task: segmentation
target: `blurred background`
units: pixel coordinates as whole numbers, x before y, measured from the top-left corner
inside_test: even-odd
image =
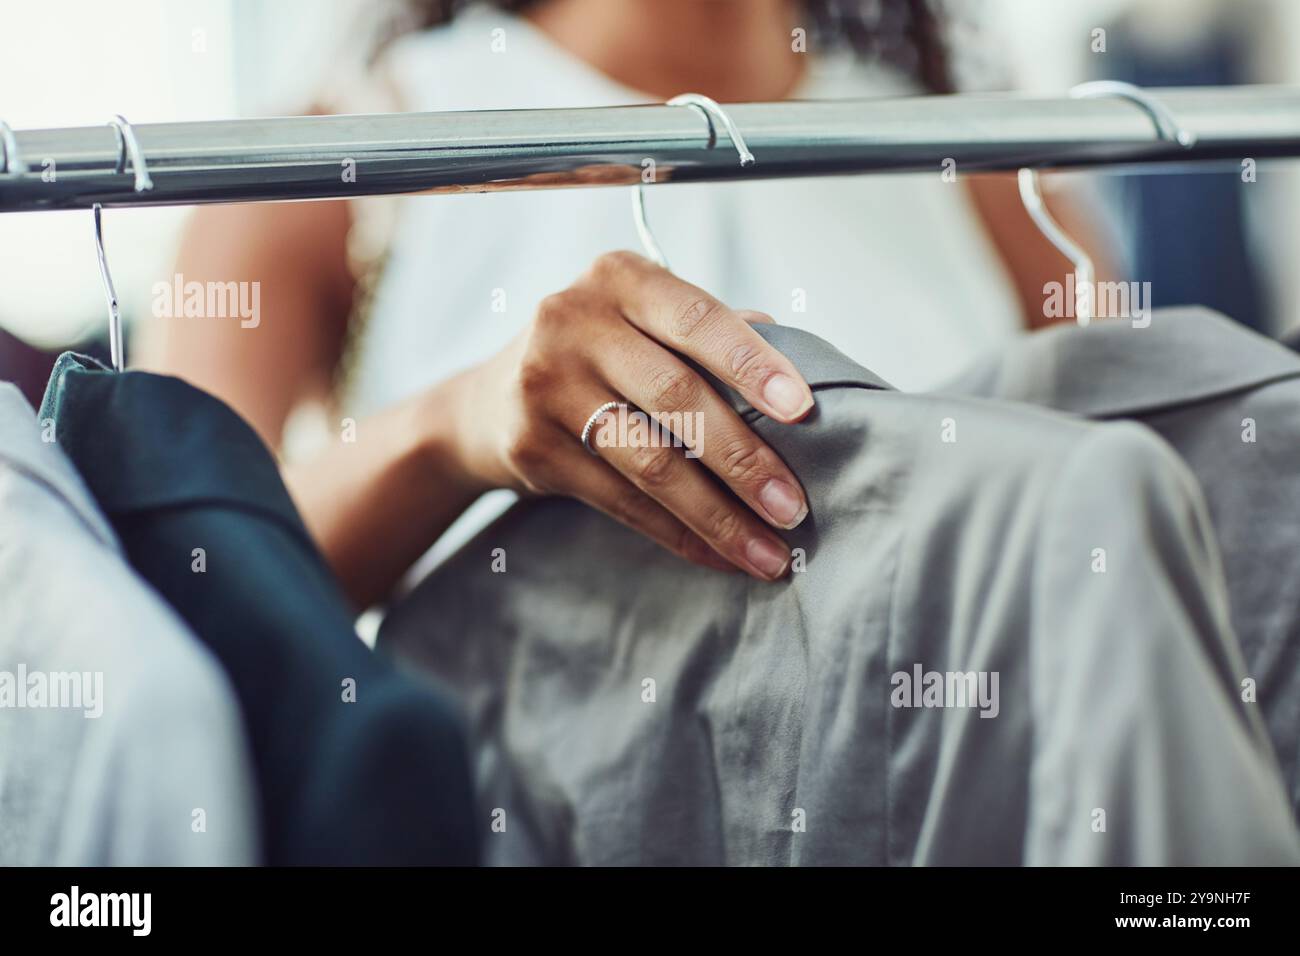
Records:
[[[102,123],[118,112],[136,123],[301,113],[363,52],[356,36],[390,13],[386,0],[66,0],[58,5],[9,4],[0,45],[0,116],[16,129]],[[960,89],[1012,89],[1054,95],[1085,79],[1114,78],[1154,86],[1300,82],[1300,4],[1290,0],[953,0],[950,43]],[[1097,188],[1088,191],[1109,223],[1116,261],[1160,290],[1159,306],[1193,302],[1211,305],[1265,332],[1300,323],[1300,290],[1292,280],[1300,244],[1300,163],[1262,167],[1257,188],[1240,190],[1237,169],[1164,176],[1086,173]],[[106,313],[93,247],[89,212],[0,215],[0,378],[18,378],[40,363],[18,361],[31,349],[56,351],[98,336]],[[127,320],[148,308],[151,284],[169,273],[185,209],[111,210],[105,216],[106,245]],[[1105,52],[1095,51],[1097,29],[1107,30]]]

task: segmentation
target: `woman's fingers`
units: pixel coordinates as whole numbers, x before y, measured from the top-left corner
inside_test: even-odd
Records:
[[[790,567],[791,551],[769,525],[792,528],[807,515],[806,498],[796,478],[771,448],[761,441],[712,387],[702,365],[774,420],[796,421],[812,407],[811,391],[790,362],[761,338],[749,323],[767,320],[761,314],[733,312],[706,294],[632,254],[606,255],[584,280],[541,302],[532,325],[487,368],[481,408],[497,404],[499,427],[488,434],[466,433],[468,470],[493,476],[506,485],[541,493],[567,494],[590,503],[678,554],[710,567],[734,566],[766,581],[784,577]],[[579,440],[584,424],[601,405],[627,402],[602,418],[591,436],[595,458],[584,453]]]
[[[564,474],[561,483],[566,493],[600,510],[637,532],[651,539],[671,552],[692,562],[713,569],[732,572],[738,568],[726,560],[662,506],[606,464],[588,454],[575,442],[573,450],[557,456],[553,466]]]
[[[631,483],[663,507],[725,559],[756,577],[771,581],[783,577],[789,568],[790,548],[742,502],[715,483],[697,463],[686,458],[683,450],[659,434],[631,416],[642,414],[634,409],[620,409],[604,414],[589,439],[596,454]],[[574,418],[578,428],[600,404]]]
[[[675,277],[672,273],[631,252],[617,252],[600,257],[588,280],[612,298],[627,320],[658,342],[697,361],[728,385],[738,390],[754,407],[770,417],[786,423],[801,420],[813,406],[813,394],[791,362],[768,343],[752,327],[743,314],[735,312],[704,291]]]
[[[659,438],[676,438],[690,456],[714,473],[743,501],[777,527],[790,529],[802,522],[808,510],[803,488],[778,455],[762,441],[696,371],[651,339],[630,328],[615,344],[612,340],[593,357],[594,365],[616,394],[621,395],[655,421]]]

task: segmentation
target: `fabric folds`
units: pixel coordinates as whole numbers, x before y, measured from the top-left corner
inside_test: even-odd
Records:
[[[513,821],[486,846],[492,863],[663,864],[1256,864],[1300,861],[1288,806],[1258,711],[1238,696],[1246,668],[1230,624],[1223,571],[1205,503],[1193,476],[1165,442],[1136,423],[1092,424],[1033,407],[961,397],[898,393],[818,339],[795,329],[759,325],[760,334],[791,356],[816,392],[817,407],[806,422],[786,427],[761,417],[733,393],[728,397],[804,481],[812,511],[789,537],[796,571],[778,585],[692,567],[591,509],[567,500],[521,503],[425,580],[385,621],[378,642],[460,690],[469,707],[483,800]]]

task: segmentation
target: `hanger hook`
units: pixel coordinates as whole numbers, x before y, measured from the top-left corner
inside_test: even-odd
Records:
[[[21,157],[13,130],[6,122],[0,119],[0,164],[0,174],[19,174],[28,172],[29,168]]]
[[[109,314],[109,338],[111,362],[114,371],[121,372],[124,367],[124,350],[122,326],[119,304],[104,249],[101,204],[95,203],[92,208],[97,259],[106,296]],[[138,140],[128,121],[122,115],[116,115],[109,125],[116,131],[119,147],[119,154],[116,169],[117,173],[125,173],[128,159],[134,170],[134,191],[141,192],[153,189],[153,184]]]
[[[670,99],[666,105],[673,106],[692,106],[710,122],[710,149],[715,144],[717,136],[712,121],[715,120],[723,126],[739,155],[740,165],[744,167],[755,163],[755,158],[747,146],[744,137],[726,112],[716,101],[704,95],[695,93],[684,93]]]
[[[1078,325],[1085,326],[1090,323],[1094,313],[1093,293],[1095,276],[1095,264],[1084,249],[1068,235],[1047,209],[1037,171],[1031,167],[1018,170],[1018,185],[1022,201],[1031,218],[1042,233],[1072,263],[1075,281],[1075,317]],[[1140,105],[1152,117],[1159,138],[1188,148],[1196,144],[1196,135],[1181,125],[1163,103],[1140,87],[1121,81],[1103,80],[1084,83],[1071,88],[1069,96],[1075,99],[1119,97]]]
[[[713,148],[717,141],[717,131],[714,125],[715,120],[726,132],[738,154],[741,167],[754,164],[756,160],[746,143],[742,134],[722,107],[714,100],[701,94],[685,93],[670,99],[666,105],[692,107],[702,114],[709,124],[709,148]],[[654,237],[647,220],[645,206],[644,182],[637,185],[632,194],[633,218],[640,241],[649,258],[665,269],[669,268],[666,258]]]
[[[134,192],[141,192],[153,189],[153,183],[143,153],[131,124],[122,115],[117,114],[109,124],[115,131],[118,140],[119,154],[116,169],[118,173],[126,172],[128,157],[134,170]]]
[[[1182,126],[1164,103],[1142,88],[1128,82],[1109,80],[1099,80],[1078,84],[1070,89],[1069,96],[1074,99],[1089,99],[1115,97],[1131,101],[1142,107],[1149,115],[1155,124],[1160,139],[1177,143],[1185,148],[1196,145],[1197,137],[1193,132]]]

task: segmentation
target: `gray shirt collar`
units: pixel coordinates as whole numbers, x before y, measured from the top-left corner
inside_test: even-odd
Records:
[[[1300,376],[1300,356],[1273,341],[1252,332],[1216,312],[1199,306],[1156,310],[1148,327],[1135,329],[1127,320],[1098,320],[1088,327],[1058,326],[1028,336],[962,376],[950,389],[962,393],[989,394],[1036,403],[1092,417],[1119,417],[1177,407],[1259,387],[1272,381]]]
[[[893,390],[893,386],[849,358],[829,343],[813,334],[797,328],[772,324],[755,324],[755,330],[789,359],[814,391],[835,388],[859,388]],[[709,375],[710,379],[735,410],[742,415],[757,414],[752,406],[736,392],[719,384]]]

